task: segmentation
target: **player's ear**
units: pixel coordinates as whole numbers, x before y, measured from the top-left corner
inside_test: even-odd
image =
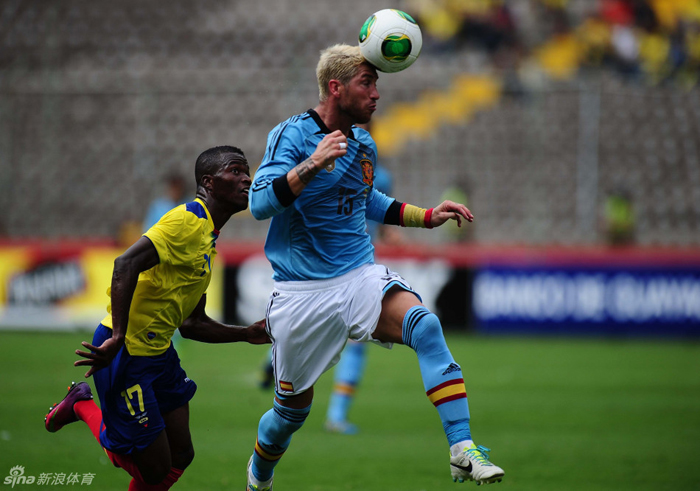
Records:
[[[207,174],[207,175],[202,176],[201,182],[201,186],[208,191],[212,191],[212,184],[213,178],[212,176]]]
[[[335,79],[333,79],[329,81],[329,94],[333,96],[338,97],[339,96],[341,92],[341,88],[343,88],[344,87],[342,83]]]

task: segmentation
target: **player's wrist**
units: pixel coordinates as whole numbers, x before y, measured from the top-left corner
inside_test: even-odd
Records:
[[[111,338],[112,342],[120,345],[124,343],[125,341],[126,330],[124,329],[118,329],[113,327],[112,330],[111,334]]]
[[[316,173],[320,172],[326,166],[328,162],[325,161],[325,160],[315,153],[314,153],[308,158],[312,161],[313,164],[313,168]]]
[[[322,162],[320,158],[314,154],[295,167],[296,174],[300,181],[304,186],[308,184],[320,171],[322,167]]]
[[[401,207],[399,224],[403,227],[433,228],[432,220],[433,208],[427,209],[404,203]]]
[[[113,337],[112,339],[112,343],[115,350],[121,349],[122,345],[123,347],[125,343],[125,337]]]
[[[431,209],[426,210],[424,221],[425,228],[432,229],[434,226],[432,222],[432,217],[434,208],[429,208]]]

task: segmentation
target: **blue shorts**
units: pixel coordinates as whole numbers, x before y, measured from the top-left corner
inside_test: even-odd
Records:
[[[154,441],[165,427],[162,415],[187,404],[192,398],[197,388],[196,384],[188,378],[181,366],[177,353],[172,344],[164,354],[153,356],[131,356],[124,345],[120,351],[109,366],[99,370],[92,375],[100,401],[104,425],[100,434],[100,442],[107,449],[118,454],[128,454],[135,450],[142,451]],[[100,324],[95,331],[92,344],[97,347],[112,336],[112,330]]]

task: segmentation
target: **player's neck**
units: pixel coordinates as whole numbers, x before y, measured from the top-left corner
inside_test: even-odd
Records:
[[[337,106],[322,102],[314,109],[330,132],[340,130],[344,135],[348,136],[354,123],[346,117],[342,113]]]
[[[197,197],[203,201],[211,217],[215,230],[221,230],[234,213],[242,210],[237,209],[233,210],[230,205],[223,204],[198,192]]]

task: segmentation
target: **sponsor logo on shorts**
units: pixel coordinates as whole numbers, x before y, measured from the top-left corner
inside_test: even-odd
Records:
[[[148,421],[149,419],[147,415],[147,411],[143,411],[145,412],[137,413],[134,417],[134,419],[138,420],[139,424],[143,425],[144,429],[148,427]]]

